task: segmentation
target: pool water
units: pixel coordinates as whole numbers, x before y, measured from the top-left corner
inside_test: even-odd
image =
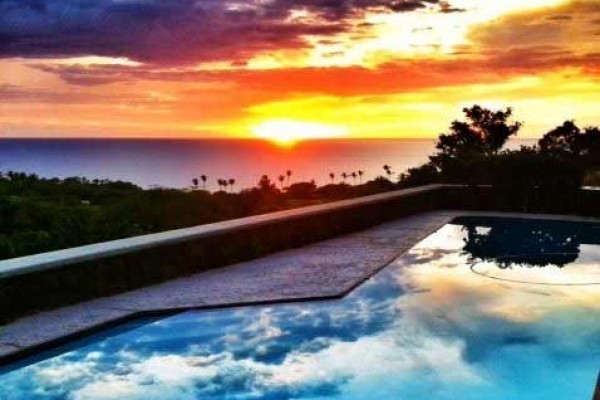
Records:
[[[461,217],[429,236],[342,300],[186,312],[160,319],[139,321],[0,371],[0,399],[318,399],[549,400],[591,400],[600,368],[600,224],[474,217]]]

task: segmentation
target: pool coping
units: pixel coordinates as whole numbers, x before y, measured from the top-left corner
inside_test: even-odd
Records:
[[[398,219],[362,231],[336,237],[296,249],[282,251],[255,260],[244,262],[132,291],[53,310],[22,318],[0,328],[0,367],[32,356],[37,353],[54,348],[138,318],[165,316],[192,310],[205,310],[302,302],[336,300],[344,297],[407,251],[420,241],[456,218],[464,216],[477,216],[598,223],[598,218],[561,215],[451,210],[436,210]],[[239,279],[247,279],[243,274],[267,264],[266,273],[276,272],[279,264],[302,257],[329,257],[328,253],[333,253],[341,246],[345,246],[343,253],[355,252],[358,256],[355,276],[344,277],[346,266],[343,262],[326,273],[333,274],[333,283],[316,285],[310,281],[294,285],[285,282],[279,287],[280,293],[269,291],[270,276],[264,281],[257,279],[257,298],[251,299],[244,293],[215,292],[211,303],[200,297],[191,302],[187,299],[160,307],[145,301],[149,294],[165,296],[183,288],[193,293],[197,286],[192,283],[201,284],[206,278],[223,281],[237,275]],[[394,231],[398,240],[381,244],[382,237]],[[375,250],[382,257],[371,260],[364,253],[369,254]],[[8,340],[6,331],[13,333],[13,339],[19,334],[18,341]],[[61,326],[58,333],[50,328]],[[293,268],[304,267],[301,263]],[[341,254],[332,256],[343,258]]]
[[[246,230],[271,224],[275,222],[290,222],[304,218],[323,215],[329,212],[351,209],[362,206],[381,204],[387,201],[433,192],[452,187],[463,187],[459,185],[432,184],[423,186],[381,193],[355,198],[255,215],[178,229],[120,239],[31,255],[4,260],[0,260],[0,278],[6,278],[62,268],[88,261],[93,261],[143,250],[181,243],[218,236],[223,233],[242,230]]]

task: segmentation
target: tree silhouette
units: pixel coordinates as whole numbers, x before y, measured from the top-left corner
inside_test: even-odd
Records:
[[[228,181],[230,187],[230,191],[233,192],[233,188],[236,181],[236,180],[232,178],[231,177]]]
[[[348,178],[348,174],[345,172],[344,171],[341,175],[343,179],[344,184],[345,183],[347,178]]]
[[[197,189],[198,188],[199,180],[197,178],[193,178],[192,181],[194,189]]]
[[[542,153],[546,153],[561,157],[566,157],[576,159],[582,163],[589,167],[596,167],[600,165],[600,129],[597,127],[588,127],[582,130],[571,120],[567,120],[561,125],[548,132],[538,141],[538,145]]]
[[[504,218],[481,217],[462,217],[453,223],[463,225],[466,232],[463,251],[475,260],[494,262],[501,269],[510,268],[514,266],[543,267],[550,265],[562,267],[572,262],[578,258],[581,244],[599,244],[599,239],[591,225],[587,226],[570,222],[560,221],[527,220]]]
[[[284,181],[285,181],[285,177],[284,175],[280,175],[278,178],[278,179],[280,183],[281,188],[283,189]]]
[[[330,172],[329,175],[330,178],[332,183],[333,184],[335,180],[335,174],[332,172]]]
[[[561,125],[547,132],[538,142],[541,152],[560,153],[563,155],[579,155],[581,151],[581,144],[580,137],[581,131],[573,120],[568,120]]]
[[[358,170],[359,181],[361,185],[363,183],[363,179],[364,171],[362,170]]]
[[[287,180],[287,186],[290,186],[290,179],[292,175],[292,171],[291,170],[287,170],[286,172]]]
[[[391,180],[391,177],[393,173],[391,166],[390,166],[386,164],[383,167],[384,170],[387,175],[389,180]]]
[[[206,190],[207,176],[205,175],[201,175],[200,177],[203,183],[203,190]]]
[[[582,145],[582,155],[587,157],[590,162],[595,166],[600,166],[600,127],[591,126],[585,128],[581,139]]]
[[[509,138],[517,133],[522,125],[522,122],[511,122],[512,109],[508,108],[504,110],[493,111],[477,105],[462,109],[467,121],[453,121],[450,127],[450,133],[441,134],[436,145],[437,154],[430,157],[430,161],[440,170],[451,168],[453,163],[462,162],[472,157],[494,155],[501,149]]]
[[[259,189],[263,191],[271,191],[276,190],[275,186],[267,175],[262,175],[262,176],[258,184]]]
[[[357,174],[356,172],[352,172],[351,175],[353,179],[354,184],[356,185]]]

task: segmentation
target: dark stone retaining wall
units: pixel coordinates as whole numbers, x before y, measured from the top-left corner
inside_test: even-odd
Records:
[[[86,261],[66,260],[41,271],[31,270],[16,275],[0,277],[0,325],[19,316],[130,290],[148,285],[226,265],[255,258],[284,249],[298,247],[342,234],[363,229],[396,218],[437,208],[441,186],[433,186],[427,190],[405,190],[346,201],[327,204],[316,212],[311,212],[311,207],[283,212],[283,216],[277,218],[276,214],[244,218],[249,224],[229,229],[220,229],[221,222],[214,224],[214,232],[209,231],[199,235],[191,235],[189,240],[184,233],[178,242],[162,244],[159,240],[155,245],[110,256],[98,256]]]
[[[0,262],[0,324],[23,315],[134,289],[175,278],[259,257],[279,250],[301,246],[365,228],[404,216],[442,208],[454,209],[576,214],[592,216],[600,216],[600,191],[584,190],[568,201],[546,203],[538,199],[529,199],[526,204],[537,204],[525,210],[518,198],[511,202],[490,187],[475,187],[444,185],[430,185],[420,188],[408,189],[355,199],[212,224],[194,228],[105,243],[100,251],[95,245],[9,260]]]

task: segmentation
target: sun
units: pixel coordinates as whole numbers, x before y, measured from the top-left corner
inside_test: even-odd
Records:
[[[281,146],[291,146],[300,141],[308,139],[331,138],[341,137],[347,135],[347,129],[342,126],[286,119],[272,119],[260,123],[251,127],[251,131],[255,137],[268,140]]]

